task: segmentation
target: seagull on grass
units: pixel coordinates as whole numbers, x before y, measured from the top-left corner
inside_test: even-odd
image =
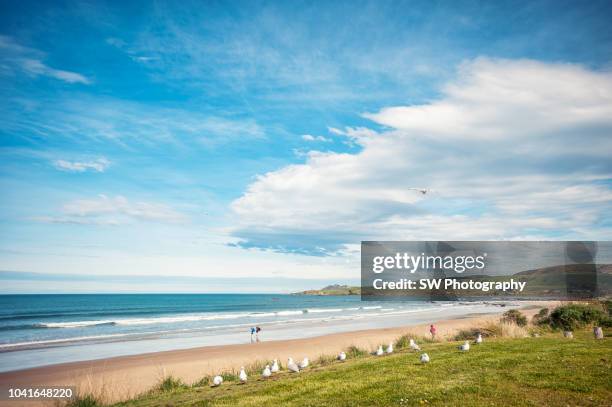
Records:
[[[346,360],[346,354],[345,352],[341,352],[338,356],[338,360],[342,361]]]
[[[382,356],[384,354],[382,345],[380,345],[377,350],[375,354],[378,356]]]
[[[295,363],[291,357],[289,359],[288,357],[287,368],[288,369],[290,373],[291,372],[295,373],[299,372],[299,368],[297,364]]]
[[[246,373],[244,367],[241,367],[240,373],[239,374],[239,378],[241,383],[246,383],[248,378]]]
[[[389,354],[393,353],[393,343],[389,343],[389,345],[386,350],[386,353]]]
[[[421,363],[428,363],[430,362],[430,358],[428,354],[427,353],[423,353],[420,358]]]
[[[214,377],[212,383],[213,387],[215,387],[220,386],[223,382],[223,377],[218,375]]]
[[[304,358],[298,365],[300,369],[305,369],[309,364],[309,359],[306,357],[304,357]]]
[[[466,352],[470,350],[470,346],[469,341],[466,340],[464,344],[459,347],[460,350]]]
[[[280,370],[277,359],[274,359],[271,369],[271,373],[276,373],[280,371]]]
[[[269,378],[272,374],[271,370],[269,365],[266,365],[262,372],[262,377],[265,378]]]

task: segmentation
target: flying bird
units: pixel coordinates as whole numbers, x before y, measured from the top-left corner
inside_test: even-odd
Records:
[[[407,190],[417,191],[418,192],[422,194],[422,195],[426,195],[427,193],[431,192],[431,190],[426,188],[407,188]]]

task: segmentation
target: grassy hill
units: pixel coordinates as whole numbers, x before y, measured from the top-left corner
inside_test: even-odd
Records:
[[[594,278],[597,282],[598,296],[603,297],[612,295],[612,264],[597,265],[596,278],[590,267],[586,267],[579,265],[554,266],[531,270],[522,271],[512,275],[502,276],[476,275],[446,275],[458,280],[493,281],[503,282],[512,279],[523,282],[527,282],[526,290],[521,295],[533,298],[539,297],[543,298],[565,296],[567,289],[568,282],[572,280],[572,286],[579,291],[581,287],[588,296],[584,297],[589,299]],[[335,284],[319,289],[299,292],[294,295],[359,295],[363,292],[361,287]],[[461,290],[460,295],[464,297],[503,297],[513,293],[493,290],[485,293],[479,290]],[[403,296],[409,295],[413,293],[401,291],[374,292],[371,287],[363,288],[365,294],[371,294],[391,296]],[[414,295],[423,295],[422,290]]]
[[[345,285],[341,285],[335,284],[316,290],[309,290],[301,292],[295,293],[295,295],[318,295],[322,296],[333,295],[361,295],[361,288]]]
[[[554,266],[531,270],[523,271],[513,275],[520,280],[528,282],[528,290],[530,294],[537,295],[555,294],[555,290],[564,291],[570,282],[574,289],[582,289],[589,291],[592,285],[596,283],[600,296],[606,296],[612,294],[612,265],[606,264],[595,266],[597,273],[595,275],[593,266],[577,265],[572,265]]]
[[[421,346],[432,358],[431,364],[420,364],[417,353],[404,350],[382,357],[366,355],[351,358],[345,362],[327,361],[327,366],[315,366],[297,374],[282,373],[267,380],[260,379],[258,375],[251,375],[248,383],[243,385],[227,380],[221,387],[212,388],[207,385],[187,387],[177,383],[135,400],[117,405],[123,407],[182,406],[259,406],[267,405],[338,406],[404,406],[425,405],[498,406],[598,406],[609,405],[612,398],[612,346],[609,335],[605,340],[595,341],[588,331],[575,333],[576,339],[564,339],[559,333],[537,338],[508,339],[504,338],[487,340],[481,345],[474,345],[467,354],[457,351],[458,342],[426,343]]]

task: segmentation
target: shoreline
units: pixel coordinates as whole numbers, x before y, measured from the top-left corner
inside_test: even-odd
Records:
[[[152,388],[166,377],[172,375],[190,384],[199,380],[205,376],[238,369],[242,366],[247,366],[257,361],[277,359],[284,364],[288,356],[298,360],[306,356],[313,360],[322,355],[334,355],[352,345],[372,350],[378,344],[393,341],[402,335],[410,333],[417,337],[428,336],[429,323],[415,323],[391,328],[378,328],[328,334],[306,338],[274,340],[250,344],[207,346],[85,361],[65,363],[0,373],[0,387],[53,386],[76,386],[79,394],[92,393],[102,397],[108,403],[132,398]],[[430,321],[436,325],[439,337],[447,337],[459,330],[497,320],[506,309],[499,309],[498,312],[482,315],[467,314]],[[529,318],[541,307],[551,306],[551,303],[535,302],[519,307]]]

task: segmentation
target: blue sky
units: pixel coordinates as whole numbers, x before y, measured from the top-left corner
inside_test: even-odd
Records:
[[[22,2],[0,4],[0,139],[0,276],[3,292],[246,291],[288,291],[333,282],[356,282],[359,276],[358,245],[362,239],[610,239],[611,213],[612,45],[610,2],[108,2]],[[410,188],[430,188],[425,197]]]

